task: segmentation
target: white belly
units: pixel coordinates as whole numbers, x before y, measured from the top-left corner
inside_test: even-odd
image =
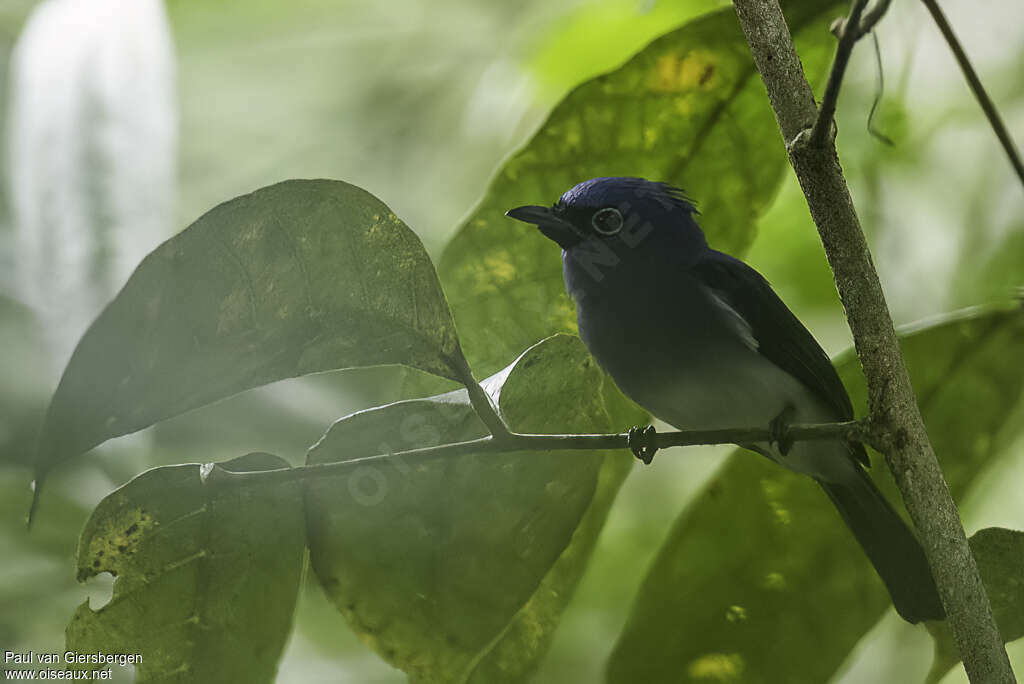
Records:
[[[760,353],[748,327],[745,336],[734,313],[698,286],[685,287],[685,280],[673,290],[674,306],[669,310],[654,310],[639,302],[588,297],[579,302],[579,333],[600,365],[613,378],[622,391],[656,417],[680,429],[706,429],[766,427],[789,407],[793,408],[790,423],[830,422],[841,418],[802,383]],[[854,466],[846,445],[834,442],[797,442],[784,457],[768,444],[749,445],[796,472],[831,481],[848,479]]]
[[[679,429],[708,429],[766,427],[788,407],[792,407],[791,423],[831,422],[837,419],[833,412],[799,381],[773,364],[757,352],[739,343],[713,346],[702,339],[690,344],[682,342],[674,346],[671,358],[638,349],[634,354],[621,355],[611,364],[602,363],[625,393],[655,416]],[[853,464],[845,445],[833,442],[796,442],[785,456],[768,443],[750,445],[787,468],[825,481],[843,481],[850,477]]]

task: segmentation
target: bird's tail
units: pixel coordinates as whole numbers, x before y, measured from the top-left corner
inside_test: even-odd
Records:
[[[945,616],[935,583],[922,548],[914,535],[877,488],[863,469],[856,467],[858,476],[845,483],[819,482],[864,550],[888,590],[898,614],[911,624],[924,620],[940,620]]]

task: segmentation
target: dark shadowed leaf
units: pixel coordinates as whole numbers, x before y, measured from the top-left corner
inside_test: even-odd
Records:
[[[999,528],[987,528],[978,531],[969,540],[1003,640],[1007,643],[1024,637],[1024,532]],[[960,662],[959,651],[946,624],[941,623],[931,630],[935,640],[935,652],[933,664],[926,680],[927,684],[939,682],[950,669]]]
[[[451,317],[432,265],[417,237],[374,196],[345,182],[292,180],[270,186],[218,206],[146,257],[122,290],[83,336],[65,371],[45,419],[37,464],[37,481],[57,462],[81,453],[111,437],[130,433],[172,416],[250,388],[290,377],[339,368],[398,363],[454,379],[462,358]]]
[[[94,511],[81,536],[77,556],[79,581],[108,571],[117,577],[110,603],[94,611],[87,602],[78,608],[66,630],[67,649],[85,653],[138,653],[143,657],[137,669],[137,682],[272,682],[290,630],[303,565],[304,543],[301,488],[294,482],[242,486],[203,484],[198,464],[160,467],[144,473],[109,495]],[[250,471],[288,467],[284,461],[268,454],[253,453],[220,465],[228,470]]]
[[[502,637],[474,669],[468,681],[474,684],[489,684],[493,682],[528,682],[554,636],[555,630],[584,572],[620,486],[634,464],[634,459],[628,455],[608,453],[599,472],[596,487],[590,505],[579,522],[569,544],[549,571],[531,598],[519,611],[504,631]],[[608,378],[604,378],[601,390],[608,422],[587,429],[617,431],[648,422],[649,416],[625,397]],[[533,420],[537,420],[544,407],[539,404],[535,393],[541,385],[524,378],[522,382],[507,383],[505,397],[507,405],[521,411],[529,405]],[[546,374],[554,378],[557,384],[563,364],[552,354]],[[558,406],[557,413],[566,413],[566,407]],[[517,388],[522,392],[519,396],[512,395]],[[545,368],[537,368],[535,372],[545,373]]]
[[[890,605],[887,593],[862,552],[823,493],[811,479],[795,475],[751,453],[737,453],[694,505],[680,516],[644,582],[630,618],[608,665],[609,682],[660,682],[711,679],[717,681],[818,683],[829,679],[854,646]],[[1017,307],[974,311],[906,333],[901,340],[929,432],[954,494],[962,493],[979,470],[1002,452],[997,437],[1012,414],[1024,387],[1024,368],[1009,361],[1024,355],[1024,312]],[[865,407],[863,381],[855,357],[848,353],[836,364],[858,408]],[[899,500],[880,456],[875,453],[873,474],[891,501]]]
[[[416,461],[395,458],[355,467],[343,477],[312,480],[307,484],[307,516],[312,565],[329,597],[367,643],[417,682],[517,681],[524,677],[547,647],[559,615],[580,576],[608,508],[631,462],[623,453],[494,453]],[[577,338],[562,335],[540,342],[483,384],[514,429],[533,432],[604,431],[622,429],[644,417],[634,409],[626,408]],[[426,399],[406,401],[357,413],[338,421],[309,453],[309,463],[327,462],[475,438],[485,434],[462,390]]]
[[[497,173],[486,195],[445,250],[439,270],[461,330],[468,356],[479,372],[493,372],[512,355],[545,334],[576,329],[573,308],[564,292],[557,247],[534,230],[503,217],[506,210],[524,204],[549,204],[579,181],[598,176],[639,176],[680,185],[696,200],[702,212],[701,223],[714,247],[740,255],[755,237],[755,219],[769,206],[787,161],[776,123],[732,8],[725,8],[698,19],[655,41],[617,70],[581,84],[559,103],[539,130]],[[805,67],[811,75],[823,71],[833,44],[823,17],[835,3],[803,1],[789,3],[791,25],[798,38]]]
[[[982,578],[1004,641],[1008,642],[1024,637],[1024,532],[998,528],[988,528],[977,531],[970,539],[971,549],[977,561]]]
[[[498,682],[526,682],[539,664],[540,659],[547,650],[562,615],[586,567],[610,508],[623,481],[633,465],[632,458],[609,453],[600,471],[591,504],[578,524],[568,547],[564,550],[529,600],[516,614],[512,622],[506,627],[500,639],[474,669],[467,681],[473,684],[488,684]],[[633,423],[642,423],[646,418],[638,412]]]

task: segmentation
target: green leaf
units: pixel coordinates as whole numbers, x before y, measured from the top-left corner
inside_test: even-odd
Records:
[[[901,330],[901,346],[931,441],[954,499],[960,500],[984,468],[1004,452],[1005,442],[1020,430],[1011,419],[1024,385],[1024,369],[1009,360],[1024,350],[1024,311],[1019,300],[1003,305],[973,308]],[[867,411],[867,390],[855,356],[851,350],[838,359],[837,364],[855,407],[864,415]],[[886,493],[892,501],[900,499],[881,456],[873,454],[873,462],[886,476]]]
[[[580,577],[609,505],[631,462],[625,454],[600,452],[567,454],[536,453],[484,454],[415,461],[396,458],[355,467],[345,477],[321,478],[307,482],[307,514],[312,566],[332,601],[367,643],[417,682],[520,681],[545,651],[561,611]],[[514,430],[534,432],[589,432],[621,429],[642,416],[634,409],[622,410],[612,396],[619,392],[604,378],[577,337],[555,336],[528,349],[513,364],[483,383]],[[430,398],[406,401],[354,414],[338,421],[309,454],[308,463],[322,463],[476,438],[485,434],[462,390]],[[616,406],[616,416],[610,416],[606,407]]]
[[[530,599],[516,614],[514,619],[505,629],[502,637],[476,667],[468,681],[477,684],[489,684],[495,682],[527,682],[548,648],[561,618],[585,570],[611,506],[621,485],[633,466],[632,457],[624,457],[620,454],[608,454],[600,471],[595,491],[589,507],[581,519],[569,544],[549,571]],[[646,418],[639,413],[637,423],[643,422]]]
[[[608,668],[609,682],[703,680],[758,682],[827,682],[854,646],[890,606],[888,595],[867,559],[814,482],[743,451],[735,455],[699,499],[679,517],[642,586],[627,625],[613,653]],[[1024,386],[1024,368],[1009,361],[1024,353],[1024,312],[1017,307],[970,312],[903,335],[903,348],[932,441],[954,494],[963,492],[980,469],[1002,452],[996,435],[1006,427]],[[863,381],[855,356],[847,354],[836,364],[857,406],[865,407]],[[874,473],[890,501],[899,501],[881,458],[876,453]]]
[[[444,252],[439,270],[474,368],[488,373],[534,340],[557,331],[575,331],[575,313],[563,287],[557,247],[538,232],[503,217],[506,210],[522,204],[549,204],[578,182],[595,176],[630,175],[671,182],[686,189],[698,202],[703,215],[700,221],[712,245],[739,256],[754,239],[756,218],[770,205],[787,160],[774,117],[732,8],[725,8],[693,21],[654,42],[615,71],[583,83],[559,103],[535,135],[498,171],[487,193]],[[822,16],[835,4],[808,1],[791,3],[790,23],[798,38],[805,67],[813,74],[824,69],[833,44]]]
[[[987,528],[977,531],[970,539],[971,550],[975,557],[1004,642],[1009,642],[1024,637],[1024,532],[997,528]]]
[[[102,500],[85,526],[78,547],[77,560],[79,581],[107,571],[117,577],[110,603],[94,611],[87,601],[78,608],[66,630],[67,649],[83,653],[107,652],[142,654],[141,664],[137,666],[137,682],[272,682],[290,629],[302,571],[304,548],[301,488],[296,482],[237,485],[203,484],[199,464],[160,467],[143,473]],[[284,461],[268,454],[253,453],[219,465],[227,470],[246,471],[288,467]]]
[[[653,40],[695,18],[728,5],[727,0],[688,0],[684,3],[655,3],[643,7],[626,0],[602,0],[576,7],[563,14],[534,45],[528,57],[528,67],[540,91],[558,95],[587,79],[616,68]]]
[[[971,549],[976,561],[1004,643],[1008,643],[1024,636],[1024,532],[999,528],[987,528],[978,531],[969,540]],[[940,681],[948,671],[962,659],[946,623],[940,623],[930,630],[935,638],[935,651],[933,664],[925,683],[932,684]]]
[[[384,204],[360,188],[338,181],[292,179],[221,204],[147,256],[125,286],[84,335],[68,364],[46,416],[37,461],[37,482],[55,463],[79,454],[112,437],[133,432],[167,418],[245,390],[286,378],[333,369],[381,364],[404,364],[453,379],[464,362],[448,308],[433,268],[417,237]]]

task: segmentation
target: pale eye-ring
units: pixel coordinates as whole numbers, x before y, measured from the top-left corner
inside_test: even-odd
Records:
[[[623,225],[623,218],[619,210],[613,207],[606,207],[595,212],[591,220],[594,230],[600,234],[608,236],[614,235],[620,231]]]

